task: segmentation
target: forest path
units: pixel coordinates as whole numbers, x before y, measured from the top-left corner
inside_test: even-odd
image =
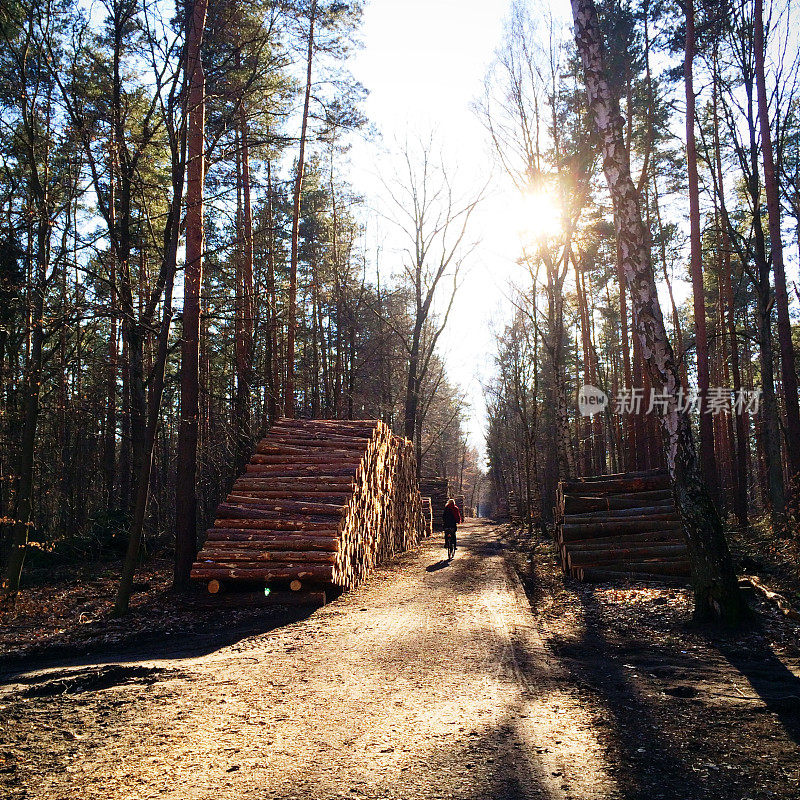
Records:
[[[108,688],[72,686],[76,693],[30,698],[11,715],[18,753],[11,798],[176,798],[447,798],[611,798],[618,794],[603,764],[603,749],[594,737],[591,711],[580,703],[576,689],[556,677],[557,665],[542,645],[527,598],[499,538],[503,528],[475,521],[461,528],[459,550],[452,564],[442,563],[441,534],[376,572],[365,585],[304,619],[198,657],[135,661],[104,669]]]

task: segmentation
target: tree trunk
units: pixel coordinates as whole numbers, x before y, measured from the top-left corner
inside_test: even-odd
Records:
[[[748,460],[749,422],[747,413],[743,408],[735,417],[736,436],[735,441],[736,458],[732,468],[734,495],[732,506],[740,529],[745,530],[748,524]],[[739,344],[736,331],[731,254],[731,244],[727,225],[723,219],[721,224],[722,232],[722,281],[724,289],[724,301],[727,308],[726,321],[730,350],[730,359],[733,393],[738,396],[743,387],[740,371]],[[718,203],[724,216],[725,198],[719,130],[718,97],[719,78],[716,51],[714,57],[713,92],[713,118],[714,169],[716,173],[716,190]]]
[[[781,373],[786,414],[786,432],[787,456],[791,484],[800,473],[800,408],[798,404],[798,388],[784,263],[781,233],[781,215],[779,189],[773,151],[766,86],[764,58],[765,44],[763,14],[763,0],[755,0],[754,21],[754,45],[756,88],[764,172],[764,183],[768,213],[771,254],[775,283],[775,303],[777,311],[778,330],[781,358]]]
[[[267,164],[267,271],[268,317],[269,321],[266,344],[267,400],[267,421],[271,424],[279,417],[279,399],[280,395],[279,374],[278,344],[277,333],[278,329],[275,278],[274,227],[274,214],[273,210],[274,202],[271,172],[271,165],[268,159]]]
[[[115,504],[116,460],[116,399],[118,348],[117,337],[116,292],[112,281],[110,301],[110,317],[109,322],[108,363],[106,367],[106,409],[103,454],[103,467],[106,507],[111,510]],[[112,257],[112,265],[115,263]]]
[[[197,553],[197,516],[196,483],[199,406],[199,359],[200,301],[204,241],[203,218],[203,188],[205,173],[205,90],[201,48],[207,9],[207,0],[195,0],[187,20],[187,55],[186,59],[188,131],[187,136],[186,233],[183,324],[181,358],[181,392],[176,484],[176,540],[174,585],[179,588],[187,586],[192,563]]]
[[[177,182],[173,180],[174,194],[166,229],[164,258],[168,262],[161,323],[157,344],[156,356],[151,375],[151,386],[145,435],[142,448],[143,456],[138,475],[136,495],[124,564],[113,611],[116,616],[125,614],[128,609],[135,570],[138,559],[149,500],[153,457],[164,386],[165,367],[169,349],[169,335],[173,312],[172,299],[179,235],[183,180],[182,173]]]
[[[619,286],[619,301],[621,332],[621,344],[624,387],[629,394],[633,387],[633,379],[628,328],[628,315],[625,282],[622,261],[622,256],[618,243],[616,251],[616,263]],[[630,414],[623,416],[622,425],[625,439],[624,460],[626,470],[631,470],[635,468],[637,456],[635,429],[635,421]]]
[[[404,437],[410,440],[414,440],[417,424],[417,414],[419,403],[419,379],[418,375],[421,332],[422,323],[418,317],[413,333],[409,359],[406,393],[404,421]],[[418,469],[422,466],[418,464]]]
[[[740,623],[745,611],[719,516],[712,502],[698,466],[688,414],[677,407],[680,378],[672,349],[667,337],[656,288],[646,231],[639,206],[637,193],[630,174],[630,155],[625,149],[620,111],[609,88],[604,69],[602,37],[593,0],[571,0],[577,48],[583,64],[590,111],[600,138],[604,171],[614,207],[623,268],[634,306],[634,322],[653,387],[669,398],[668,409],[661,419],[668,467],[678,508],[683,524],[691,557],[696,617],[702,619],[718,617],[730,624]]]
[[[692,282],[696,340],[696,356],[698,379],[698,393],[700,397],[700,446],[702,475],[715,502],[719,500],[719,489],[714,448],[713,416],[707,412],[706,404],[709,387],[709,359],[702,263],[702,248],[699,201],[699,183],[695,134],[695,98],[693,84],[693,63],[695,47],[694,8],[693,0],[686,0],[686,17],[684,78],[686,103],[686,146],[690,223],[690,270]]]
[[[294,189],[291,244],[287,331],[286,376],[284,410],[285,417],[295,417],[295,377],[294,372],[297,302],[297,284],[299,237],[300,205],[303,179],[305,150],[310,100],[314,42],[314,31],[316,16],[317,0],[312,0],[309,18],[306,82],[297,167]]]
[[[754,75],[749,73],[742,76],[747,100],[747,123],[748,127],[750,172],[747,186],[753,209],[753,249],[752,254],[757,270],[755,285],[757,304],[757,340],[759,344],[759,356],[762,386],[762,401],[760,405],[760,436],[765,474],[764,480],[774,527],[779,528],[784,525],[786,508],[785,486],[781,458],[780,426],[774,379],[775,372],[772,333],[772,310],[773,302],[770,279],[770,268],[762,222],[761,205],[761,190],[758,167],[757,121],[754,117],[753,106]]]
[[[130,510],[132,493],[131,488],[132,483],[131,468],[131,450],[130,403],[130,387],[128,363],[128,342],[122,338],[122,355],[120,367],[122,379],[121,394],[120,449],[118,466],[119,482],[119,508],[126,513]]]
[[[38,215],[36,256],[34,280],[30,286],[30,347],[27,360],[24,386],[23,425],[17,474],[17,480],[10,548],[0,584],[0,601],[14,597],[18,592],[33,516],[34,464],[37,426],[39,418],[44,336],[44,302],[49,254],[49,215],[47,211],[46,188],[39,183],[38,176],[32,181],[35,185],[32,190]]]
[[[237,473],[241,471],[250,455],[252,440],[250,425],[251,388],[253,376],[252,362],[253,340],[253,247],[251,193],[249,162],[248,125],[243,100],[240,109],[239,128],[241,148],[240,169],[240,186],[242,199],[241,230],[239,234],[242,242],[238,287],[241,303],[238,310],[239,322],[236,350],[236,423]]]

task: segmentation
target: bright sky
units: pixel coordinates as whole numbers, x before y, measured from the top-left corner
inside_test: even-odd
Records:
[[[431,134],[444,148],[445,162],[456,171],[461,186],[479,187],[485,184],[493,168],[485,131],[469,105],[481,94],[484,75],[501,38],[502,22],[509,6],[505,0],[371,0],[366,10],[362,31],[365,47],[354,63],[355,76],[371,91],[365,110],[382,135],[382,146],[392,148],[397,141]],[[451,381],[466,393],[472,406],[470,428],[472,443],[482,451],[485,411],[481,382],[492,374],[493,334],[509,316],[507,281],[518,269],[513,262],[519,248],[518,236],[504,206],[508,199],[497,195],[495,181],[493,192],[483,204],[471,237],[482,241],[472,256],[447,329],[441,343]],[[379,185],[375,172],[386,162],[379,145],[358,146],[353,154],[355,184],[378,205]],[[386,222],[378,226],[380,237],[388,235]],[[393,256],[388,252],[382,257],[386,270]]]
[[[359,144],[353,151],[353,182],[375,208],[380,208],[381,184],[377,173],[392,168],[385,151],[404,139],[426,138],[433,132],[438,143],[443,146],[446,163],[457,170],[460,186],[480,187],[494,170],[488,199],[483,203],[472,236],[480,240],[458,295],[456,308],[440,345],[451,381],[464,392],[472,405],[469,428],[472,444],[484,451],[485,407],[481,383],[493,374],[494,336],[510,318],[509,283],[523,284],[525,279],[515,261],[521,250],[519,225],[520,199],[494,164],[486,133],[470,105],[482,94],[484,75],[501,41],[503,22],[509,10],[510,0],[368,0],[362,31],[364,47],[353,64],[355,75],[371,91],[365,110],[382,135],[382,143]],[[378,223],[376,214],[372,241],[383,246],[380,271],[389,273],[397,263],[386,221]],[[554,15],[570,22],[570,8],[566,0],[548,0]],[[691,285],[676,279],[673,287],[679,304],[691,296]],[[798,268],[795,248],[786,253],[791,281],[797,279]],[[669,308],[665,287],[659,286],[663,309]]]

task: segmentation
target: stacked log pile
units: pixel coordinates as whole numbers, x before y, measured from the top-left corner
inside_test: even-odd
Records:
[[[433,515],[431,498],[422,496],[422,511],[424,522],[426,536],[431,536],[433,532]]]
[[[447,478],[437,477],[423,477],[419,479],[420,491],[422,495],[430,497],[431,499],[433,519],[433,526],[435,530],[443,530],[443,524],[442,516],[446,503],[449,498],[449,483]]]
[[[662,471],[641,472],[589,477],[559,483],[557,510],[557,543],[564,571],[581,581],[618,579],[639,580],[672,578],[685,580],[690,574],[688,552],[679,518],[674,503],[668,475]]]
[[[287,584],[295,590],[312,585],[356,586],[381,560],[415,545],[424,532],[421,500],[417,485],[414,449],[410,441],[394,436],[386,425],[378,421],[299,420],[282,419],[260,440],[244,474],[236,481],[226,501],[217,508],[217,518],[192,569],[192,578],[205,581],[250,582],[279,587]]]

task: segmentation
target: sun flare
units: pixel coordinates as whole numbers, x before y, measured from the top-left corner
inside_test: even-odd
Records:
[[[540,190],[530,190],[517,197],[513,206],[515,210],[517,231],[523,241],[540,244],[561,234],[563,230],[562,210],[559,202],[552,192]]]

